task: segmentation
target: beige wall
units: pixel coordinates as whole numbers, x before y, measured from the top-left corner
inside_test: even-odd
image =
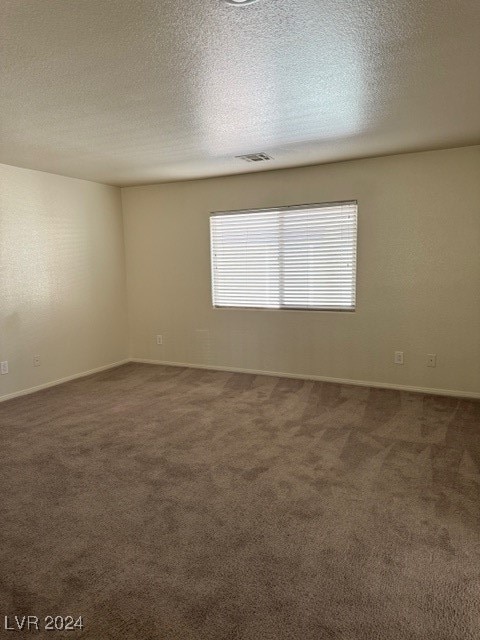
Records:
[[[290,170],[126,189],[122,190],[127,251],[130,338],[130,356],[141,359],[268,371],[480,394],[480,146],[461,149],[396,156]],[[124,248],[120,189],[0,164],[0,360],[9,360],[10,374],[0,377],[0,397],[124,360],[127,356]],[[211,306],[208,220],[210,211],[337,200],[357,199],[359,203],[359,239],[357,311],[353,313],[250,310],[214,310]],[[426,353],[437,353],[438,365],[434,369],[426,367]],[[405,351],[405,365],[393,365],[393,351]],[[41,355],[41,367],[32,367],[33,355]],[[163,334],[165,344],[157,346],[155,335]]]
[[[119,361],[126,357],[126,309],[124,248],[120,190],[116,188],[40,172],[0,165],[0,361],[9,360],[10,374],[0,376],[0,397],[44,384]],[[41,367],[32,367],[33,355],[41,356]]]
[[[480,146],[467,148],[387,157],[313,167],[153,186],[122,189],[127,255],[130,338],[130,353],[134,358],[269,371],[427,388],[480,393]],[[213,310],[211,305],[209,247],[209,211],[351,199],[358,199],[359,214],[357,312],[352,313],[251,310]],[[405,365],[393,365],[393,351],[404,350]],[[426,367],[427,353],[437,353],[437,368]],[[156,346],[155,334],[164,334],[164,346]]]

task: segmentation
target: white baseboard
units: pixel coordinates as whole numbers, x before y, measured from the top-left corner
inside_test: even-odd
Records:
[[[222,366],[206,365],[136,358],[131,358],[131,362],[160,365],[232,372],[290,378],[334,383],[347,385],[388,389],[433,395],[449,396],[461,398],[474,399],[480,399],[480,393],[457,390],[445,389],[427,388],[379,382],[336,378],[332,377],[290,373],[274,371],[256,370],[236,367]]]
[[[317,381],[357,386],[388,389],[411,392],[471,399],[480,399],[480,393],[457,390],[445,389],[427,388],[379,382],[346,379],[323,376],[290,373],[275,371],[257,370],[245,368],[196,364],[137,358],[130,358],[79,373],[23,390],[0,396],[0,402],[30,394],[71,381],[123,365],[132,362],[156,365],[173,366],[198,369],[233,372],[241,373]]]
[[[6,401],[18,397],[31,394],[55,386],[80,378],[84,377],[110,369],[126,364],[131,361],[128,358],[120,361],[106,365],[87,371],[75,374],[53,381],[49,382],[33,387],[8,394],[0,396],[0,402]]]

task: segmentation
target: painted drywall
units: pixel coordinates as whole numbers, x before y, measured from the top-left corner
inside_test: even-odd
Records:
[[[129,312],[130,356],[142,359],[278,372],[472,393],[480,393],[480,146],[394,156],[264,173],[122,189],[127,261]],[[209,213],[215,211],[355,199],[359,203],[357,308],[356,313],[213,309],[211,302],[209,240]],[[393,364],[395,350],[404,350],[405,365]],[[425,366],[429,353],[437,353],[437,368]],[[163,345],[156,345],[155,335],[163,334]]]
[[[124,243],[120,190],[114,187],[0,164],[0,361],[9,361],[9,374],[0,376],[0,398],[121,361],[125,359],[127,338]],[[33,358],[40,355],[41,365],[33,368]]]

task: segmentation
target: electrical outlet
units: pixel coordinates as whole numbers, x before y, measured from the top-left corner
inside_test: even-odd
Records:
[[[436,354],[427,354],[427,366],[430,367],[436,367]]]
[[[1,375],[5,375],[9,373],[8,361],[2,361],[0,364],[0,373]]]
[[[35,355],[34,357],[33,355],[33,366],[35,367],[39,367],[41,364],[40,356],[39,355]]]
[[[404,363],[404,355],[403,351],[396,351],[394,354],[394,363],[396,364],[403,365]]]
[[[156,337],[156,341],[157,345],[162,345],[163,343],[163,336],[161,335],[157,335]]]

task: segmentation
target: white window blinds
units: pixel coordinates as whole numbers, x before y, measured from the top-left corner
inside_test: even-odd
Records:
[[[213,306],[218,307],[239,307],[293,309],[355,310],[357,202],[344,202],[263,210],[242,211],[212,214],[210,220]]]

